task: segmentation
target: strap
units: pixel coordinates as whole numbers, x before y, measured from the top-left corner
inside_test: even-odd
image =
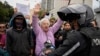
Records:
[[[66,52],[63,56],[68,56],[70,54],[80,46],[80,42],[77,42],[73,47]]]

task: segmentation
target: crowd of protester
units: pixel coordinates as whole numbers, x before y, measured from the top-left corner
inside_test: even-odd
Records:
[[[78,26],[77,21],[75,18],[74,21],[72,23],[70,23],[70,20],[67,21],[67,20],[64,20],[62,19],[62,20],[61,19],[49,19],[49,18],[46,18],[44,17],[43,19],[39,20],[39,18],[38,18],[38,14],[40,10],[40,5],[37,4],[36,6],[36,8],[34,8],[34,12],[32,17],[32,24],[27,24],[25,17],[23,15],[22,13],[18,12],[13,15],[12,18],[9,24],[7,24],[3,22],[0,22],[0,56],[64,56],[62,54],[64,54],[67,51],[67,49],[70,49],[71,46],[74,44],[70,43],[71,41],[73,41],[73,39],[69,40],[70,38],[69,37],[73,37],[69,35],[72,34],[72,32],[75,32],[75,34],[76,34],[76,32],[75,31],[80,31],[80,26]],[[95,27],[96,28],[97,27],[97,23],[95,19],[90,22],[90,24],[88,25],[88,27]],[[83,36],[79,35],[81,37],[79,38],[75,35],[74,38],[77,37],[76,39],[74,39],[75,41],[76,39],[80,39],[79,41],[82,42],[82,44],[87,43],[84,40],[81,40],[82,38],[81,38]],[[74,55],[71,56],[74,56],[74,55],[80,56],[81,53],[81,51],[79,55],[78,54],[74,53]],[[77,52],[81,50],[81,47],[80,50],[76,51]],[[62,50],[62,52],[58,50]],[[86,56],[89,56],[85,54]],[[83,47],[85,47],[85,45]],[[84,52],[84,50],[82,50]],[[67,44],[64,44],[67,43]],[[69,45],[69,44],[71,44]],[[59,46],[61,46],[59,47]],[[69,46],[67,47],[67,46]],[[62,48],[62,47],[64,47]],[[65,48],[63,49],[63,48]],[[57,50],[55,51],[55,50]],[[54,52],[52,53],[52,52]],[[62,15],[63,16],[63,15]],[[61,18],[61,17],[60,17]],[[83,26],[82,26],[83,27]],[[78,34],[78,33],[77,33]],[[68,38],[67,37],[68,37]],[[70,41],[70,42],[69,42]],[[82,41],[83,41],[83,42]],[[84,48],[83,48],[84,49]],[[65,49],[66,49],[66,50]],[[83,56],[84,56],[84,55]]]

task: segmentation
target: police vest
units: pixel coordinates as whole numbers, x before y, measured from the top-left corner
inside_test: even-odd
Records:
[[[83,34],[88,38],[90,39],[91,43],[89,44],[88,42],[88,45],[92,45],[88,47],[90,47],[89,52],[90,56],[100,56],[100,28],[89,27],[91,28],[87,27],[89,28],[84,28],[80,30],[82,34]]]

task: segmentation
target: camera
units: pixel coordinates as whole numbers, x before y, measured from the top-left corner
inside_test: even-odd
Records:
[[[55,49],[55,48],[51,42],[52,41],[48,40],[44,43],[44,47],[41,53],[41,56],[45,56],[49,53],[54,51]]]

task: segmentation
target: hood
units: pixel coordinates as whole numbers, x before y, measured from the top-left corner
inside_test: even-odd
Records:
[[[71,18],[69,18],[74,16],[76,15],[79,15],[81,16],[77,18],[80,18],[78,19],[78,23],[81,25],[84,25],[93,20],[94,16],[93,10],[88,6],[84,4],[73,4],[71,5],[62,7],[57,13],[60,18],[60,19],[64,21],[71,20]],[[69,14],[71,14],[70,17],[69,16]],[[76,14],[74,15],[72,14]]]
[[[22,16],[24,20],[23,27],[24,28],[28,27],[27,26],[27,23],[25,18],[23,14],[19,12],[17,13],[15,13],[12,17],[11,21],[13,29],[14,28],[16,28],[15,22],[15,18],[18,16]]]

